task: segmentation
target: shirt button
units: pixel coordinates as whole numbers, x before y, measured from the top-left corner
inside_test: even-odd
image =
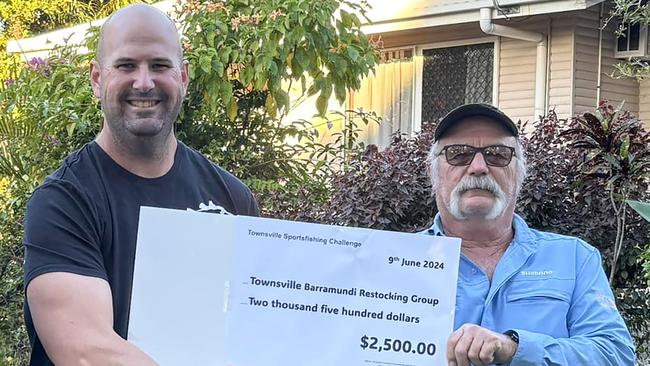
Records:
[[[471,271],[472,273],[473,274],[477,274],[477,270],[474,268],[473,267]]]

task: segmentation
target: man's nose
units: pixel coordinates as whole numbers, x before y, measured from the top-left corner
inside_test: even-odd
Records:
[[[486,174],[489,169],[484,157],[481,152],[477,152],[474,157],[468,168],[468,173],[472,175],[479,175]]]
[[[147,92],[153,89],[155,85],[152,74],[148,67],[140,67],[134,76],[135,78],[133,84],[133,88],[141,92]]]

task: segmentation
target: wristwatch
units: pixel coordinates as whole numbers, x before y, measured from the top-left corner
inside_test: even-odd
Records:
[[[503,333],[503,334],[510,338],[515,344],[519,345],[519,336],[517,332],[513,330],[508,330],[504,332]],[[509,361],[505,363],[499,363],[495,365],[509,365],[511,361]]]
[[[519,343],[519,336],[517,332],[513,330],[508,330],[503,333],[503,334],[507,336],[514,342],[518,345]]]

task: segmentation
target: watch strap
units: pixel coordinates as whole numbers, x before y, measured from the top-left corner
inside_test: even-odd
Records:
[[[519,344],[519,335],[516,331],[512,330],[508,330],[502,333],[507,336],[511,339],[511,340],[517,344]]]

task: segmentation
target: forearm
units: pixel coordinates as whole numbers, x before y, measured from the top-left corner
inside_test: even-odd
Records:
[[[58,342],[45,347],[48,355],[56,365],[73,366],[84,366],[88,365],[99,366],[108,365],[115,366],[119,365],[122,366],[139,365],[149,366],[158,365],[155,361],[131,343],[123,339],[116,334],[111,335],[91,336],[83,336],[76,339],[70,337],[64,342]]]
[[[635,361],[635,353],[633,345],[624,338],[614,334],[608,334],[590,337],[584,335],[567,338],[554,338],[543,334],[517,329],[520,341],[519,346],[511,364],[519,366],[541,366],[562,364],[563,365],[588,365],[611,366],[633,366]]]
[[[29,283],[27,289],[27,299],[36,332],[49,358],[57,365],[71,366],[82,365],[157,365],[152,359],[132,344],[123,339],[113,328],[112,302],[110,288],[107,282],[101,279],[62,272],[53,272],[38,276]]]

